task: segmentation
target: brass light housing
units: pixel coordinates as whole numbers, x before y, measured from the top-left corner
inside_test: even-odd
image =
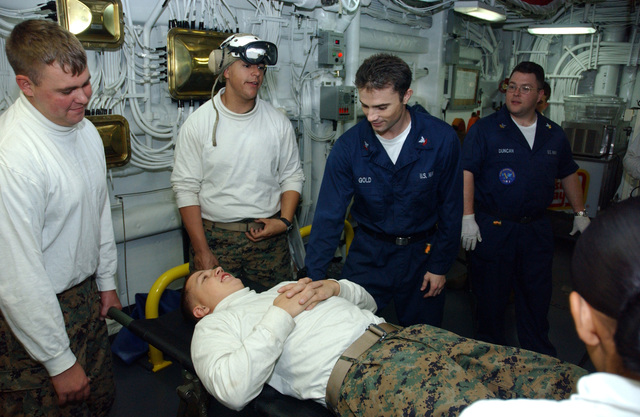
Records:
[[[124,41],[124,24],[121,4],[119,0],[56,0],[56,5],[59,24],[75,34],[85,48],[90,49],[116,49],[121,46]]]
[[[200,99],[206,99],[210,98],[212,85],[216,79],[208,68],[209,56],[212,50],[216,49],[231,34],[219,32],[178,28],[173,28],[168,32],[167,40],[168,78],[169,90],[171,97],[177,100]]]
[[[128,121],[122,115],[96,115],[85,117],[92,122],[98,131],[102,139],[105,153],[107,168],[119,167],[125,165],[129,162],[131,155],[130,133]]]

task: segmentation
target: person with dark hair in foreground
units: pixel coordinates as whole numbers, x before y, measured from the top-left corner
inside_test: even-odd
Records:
[[[640,416],[640,198],[635,197],[624,201],[611,207],[597,217],[577,241],[572,262],[572,282],[574,291],[570,295],[571,310],[578,334],[584,343],[597,372],[581,378],[578,382],[578,392],[568,400],[559,402],[548,400],[483,401],[473,405],[464,413],[464,417],[483,416],[530,416]]]
[[[263,293],[257,293],[243,286],[242,282],[219,267],[214,269],[195,272],[186,280],[183,292],[183,311],[199,321],[195,327],[191,348],[191,356],[198,376],[208,391],[223,404],[232,409],[241,409],[260,393],[265,383],[284,394],[300,399],[311,399],[325,405],[339,416],[396,416],[401,409],[404,415],[423,415],[446,416],[456,415],[474,401],[489,398],[567,398],[578,378],[586,373],[583,369],[547,356],[524,350],[478,342],[429,325],[419,325],[403,328],[390,325],[375,315],[376,305],[372,297],[360,286],[347,280],[311,281],[308,277],[297,282],[283,283]]]

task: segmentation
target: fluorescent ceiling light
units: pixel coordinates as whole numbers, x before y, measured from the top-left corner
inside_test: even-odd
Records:
[[[498,8],[488,5],[481,1],[454,1],[454,11],[472,16],[477,18],[494,22],[498,22],[506,20],[506,15],[504,11]]]
[[[558,24],[554,25],[551,25],[539,25],[531,26],[527,29],[529,33],[539,35],[559,35],[582,34],[592,34],[596,32],[595,26],[588,24],[572,24],[564,25]]]

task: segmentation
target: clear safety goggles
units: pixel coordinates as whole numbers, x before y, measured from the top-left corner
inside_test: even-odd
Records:
[[[242,46],[235,47],[231,46],[226,47],[231,54],[250,64],[259,64],[263,63],[266,65],[276,65],[278,56],[277,47],[273,43],[265,41],[255,41]]]

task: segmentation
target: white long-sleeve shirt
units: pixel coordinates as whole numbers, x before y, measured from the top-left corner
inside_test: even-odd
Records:
[[[572,395],[568,400],[558,401],[538,399],[492,400],[484,400],[474,403],[462,412],[461,417],[509,416],[528,417],[537,417],[541,416],[556,417],[578,416],[583,417],[640,417],[640,381],[633,380],[617,375],[606,373],[595,373],[582,377],[577,383],[577,393]]]
[[[361,286],[345,280],[340,280],[340,295],[330,298],[293,318],[283,309],[273,306],[273,301],[278,295],[277,290],[283,283],[266,292],[258,294],[247,288],[234,293],[218,304],[213,313],[205,317],[196,325],[191,346],[192,359],[198,376],[208,391],[225,406],[237,410],[241,409],[260,393],[265,382],[282,393],[301,399],[312,399],[324,404],[327,384],[331,371],[340,356],[371,324],[385,321],[372,313],[376,310],[375,301]]]
[[[254,107],[250,112],[243,114],[233,113],[225,107],[221,99],[222,90],[211,100],[206,102],[188,118],[181,128],[176,143],[174,166],[171,179],[178,207],[201,206],[202,218],[216,222],[233,222],[248,218],[254,219],[271,216],[280,210],[281,194],[287,191],[301,192],[304,178],[299,159],[299,153],[291,123],[285,116],[268,103],[258,98]],[[216,146],[212,146],[212,135],[216,115],[212,103],[214,101],[219,119],[216,132]]]
[[[48,120],[21,94],[17,101],[0,116],[0,309],[14,333],[32,357],[43,364],[50,375],[54,376],[71,367],[77,361],[70,348],[63,318],[56,295],[76,285],[95,273],[98,289],[102,291],[115,290],[116,250],[106,183],[106,163],[102,141],[95,127],[85,119],[72,127],[59,126]]]
[[[623,160],[623,165],[628,174],[637,179],[640,179],[640,135],[636,135],[633,139],[629,144],[627,151]]]

